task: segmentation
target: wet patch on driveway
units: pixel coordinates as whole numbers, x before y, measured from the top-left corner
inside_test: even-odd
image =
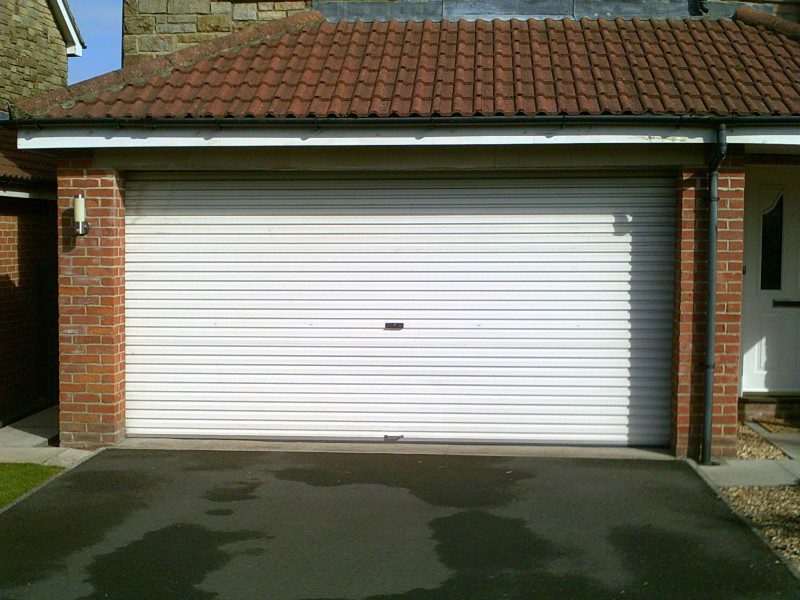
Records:
[[[279,480],[294,481],[322,487],[362,484],[402,488],[428,504],[445,507],[477,507],[500,506],[513,500],[519,492],[516,482],[533,477],[533,471],[517,466],[513,467],[501,459],[484,457],[437,456],[433,455],[385,455],[377,462],[359,454],[326,454],[317,457],[306,466],[283,469],[273,472]]]
[[[199,590],[196,586],[204,580],[207,574],[223,568],[236,553],[226,552],[222,547],[235,542],[264,539],[265,533],[258,531],[216,531],[194,524],[175,524],[147,533],[140,539],[104,555],[98,556],[86,569],[93,592],[83,598],[94,600],[119,597],[121,589],[129,591],[134,598],[217,598],[217,593]],[[252,549],[243,552],[258,554],[262,550]]]
[[[16,585],[26,585],[53,575],[63,568],[62,557],[101,542],[107,530],[124,521],[132,512],[145,508],[150,500],[151,494],[157,492],[160,480],[157,474],[132,467],[121,470],[98,468],[99,462],[68,473],[54,481],[41,493],[37,493],[0,515],[0,583],[0,590]]]

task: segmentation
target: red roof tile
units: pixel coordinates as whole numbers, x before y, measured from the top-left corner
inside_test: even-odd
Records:
[[[654,114],[699,115],[800,115],[800,40],[765,24],[726,20],[519,20],[503,21],[327,23],[318,12],[310,13],[252,28],[202,46],[112,74],[21,105],[22,110],[38,118],[211,118],[332,117]]]

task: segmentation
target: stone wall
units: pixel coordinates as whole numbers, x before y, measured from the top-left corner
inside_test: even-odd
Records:
[[[123,65],[128,66],[144,59],[188,47],[251,25],[255,22],[283,18],[292,13],[308,9],[312,0],[302,0],[267,2],[254,2],[207,0],[125,0],[123,15]]]
[[[255,22],[280,18],[297,11],[313,8],[322,12],[330,20],[432,20],[538,18],[596,18],[600,17],[683,18],[699,14],[699,0],[303,0],[268,2],[208,0],[124,0],[123,63],[127,66],[144,59],[181,49],[245,27]],[[708,0],[705,4],[710,18],[729,18],[740,6],[750,6],[797,21],[800,14],[800,0],[759,0],[755,2],[740,2],[728,0]]]
[[[67,80],[67,62],[66,45],[53,17],[51,10],[46,0],[0,0],[0,111],[4,102],[14,103],[23,98],[65,85]]]

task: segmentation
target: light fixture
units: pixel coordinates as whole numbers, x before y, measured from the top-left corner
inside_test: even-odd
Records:
[[[85,200],[82,194],[79,194],[73,197],[73,213],[74,231],[77,236],[84,236],[89,232],[90,228],[86,216],[86,211]]]

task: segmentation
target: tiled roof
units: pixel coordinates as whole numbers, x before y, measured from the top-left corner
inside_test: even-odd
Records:
[[[37,151],[21,151],[17,149],[17,133],[15,129],[0,127],[0,181],[7,180],[22,182],[46,182],[55,181],[56,174],[55,159],[51,154]]]
[[[73,86],[55,102],[39,99],[21,107],[35,116],[49,118],[209,118],[332,117],[655,114],[698,115],[800,115],[800,41],[763,25],[752,25],[740,20],[589,20],[327,23],[319,13],[313,12],[269,24],[271,34],[262,26],[262,36],[241,45],[234,36],[193,50],[193,60],[162,58],[156,70],[142,66],[112,74],[105,87],[96,81],[82,87]]]

